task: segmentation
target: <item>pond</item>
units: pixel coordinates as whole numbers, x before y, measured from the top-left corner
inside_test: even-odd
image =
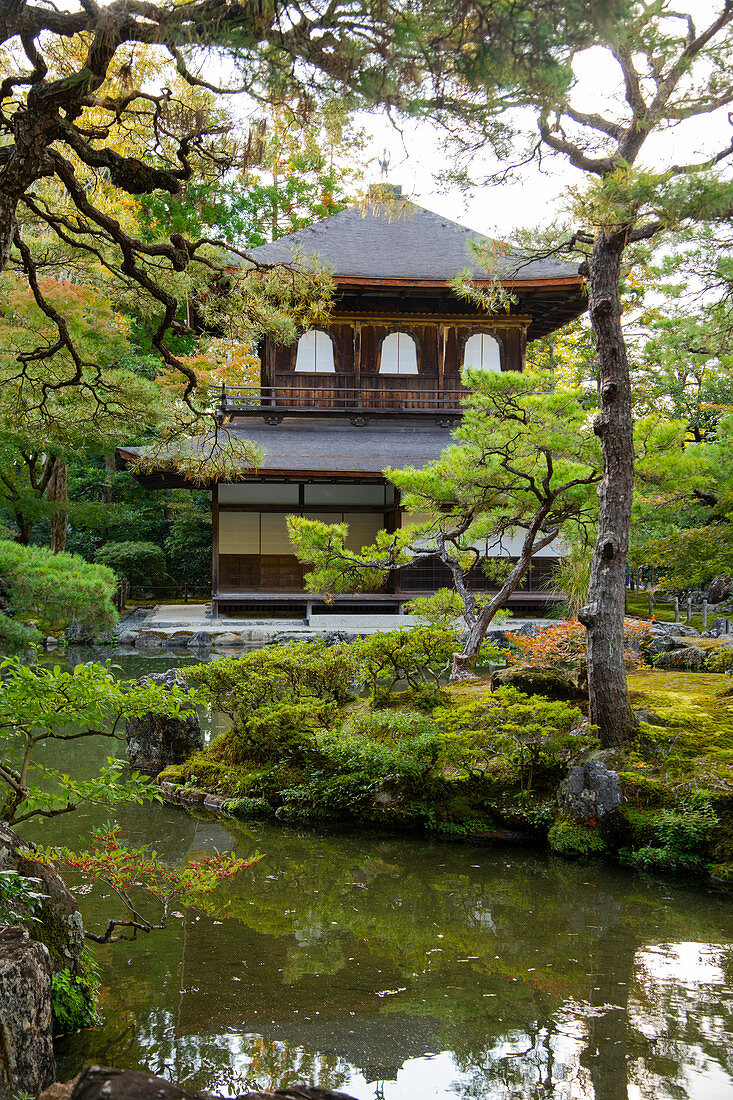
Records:
[[[350,1093],[361,1100],[539,1097],[561,1100],[624,1100],[633,1098],[733,1100],[733,906],[715,894],[649,880],[608,866],[571,864],[538,852],[362,834],[319,834],[301,829],[206,819],[168,805],[148,805],[115,811],[125,841],[150,844],[175,864],[215,849],[264,854],[260,863],[217,888],[210,911],[176,914],[168,929],[134,943],[100,947],[101,1011],[100,1026],[61,1043],[59,1075],[64,1080],[88,1062],[148,1068],[189,1087],[233,1096],[253,1086],[274,1087],[304,1079]],[[85,809],[28,832],[40,840],[77,845],[87,829],[111,817],[111,810]],[[110,747],[82,741],[68,745],[77,755],[67,770],[93,772]],[[116,658],[127,677],[185,662],[169,656]],[[110,911],[110,898],[81,894],[86,923],[101,926]]]

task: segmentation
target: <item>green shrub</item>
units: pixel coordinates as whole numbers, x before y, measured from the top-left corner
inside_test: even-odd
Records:
[[[405,611],[431,626],[437,626],[445,628],[452,628],[458,620],[463,618],[464,608],[463,601],[457,591],[442,587],[430,596],[415,597],[404,605]]]
[[[45,547],[23,546],[14,542],[0,541],[0,575],[9,587],[7,614],[13,619],[23,622],[33,621],[46,633],[59,633],[74,623],[84,631],[94,634],[110,630],[115,624],[117,616],[112,601],[117,585],[114,573],[103,565],[89,563],[77,555],[66,553],[53,554]]]
[[[234,816],[243,819],[267,819],[273,816],[273,806],[263,797],[242,797],[230,800],[225,806],[226,810]]]
[[[154,543],[142,541],[108,542],[96,552],[95,558],[96,562],[112,569],[119,579],[125,578],[133,584],[157,583],[165,577],[166,569],[166,560],[164,551]]]
[[[52,997],[53,1029],[55,1034],[68,1034],[80,1031],[89,1026],[94,1021],[95,1015],[93,982],[73,976],[68,969],[64,969],[52,976]]]
[[[353,695],[352,685],[356,667],[356,655],[350,645],[327,646],[323,643],[302,643],[276,646],[268,646],[235,658],[221,659],[187,669],[187,679],[206,688],[216,708],[238,719],[247,719],[265,705],[307,699],[312,699],[344,705]]]
[[[619,854],[623,860],[637,869],[652,873],[671,874],[703,874],[707,869],[707,863],[701,856],[665,847],[646,846],[635,850],[623,849]]]
[[[705,849],[709,843],[713,832],[718,823],[718,817],[709,802],[702,802],[698,804],[684,804],[677,810],[664,809],[660,813],[656,830],[662,848],[677,852],[687,852]]]
[[[375,697],[383,697],[385,692],[391,692],[398,683],[405,682],[413,690],[427,683],[437,688],[450,666],[453,654],[458,646],[456,631],[447,627],[427,626],[393,631],[378,632],[353,644],[353,651],[357,661],[359,678]]]
[[[733,645],[725,645],[708,651],[705,664],[708,671],[716,673],[723,673],[733,670]]]
[[[513,688],[504,687],[479,702],[451,708],[435,708],[433,717],[452,738],[450,748],[446,739],[444,750],[446,762],[475,776],[500,764],[505,783],[518,783],[522,797],[526,798],[538,780],[544,785],[556,784],[582,752],[598,744],[592,727],[577,727],[582,718],[581,711],[564,703],[526,695]]]
[[[551,850],[568,858],[585,858],[601,854],[605,851],[606,846],[603,838],[595,828],[561,820],[551,827],[548,834],[548,839]]]
[[[34,626],[25,624],[0,612],[0,652],[4,655],[21,654],[31,646],[39,644],[42,639],[42,633]]]
[[[24,876],[13,870],[1,870],[0,875],[0,926],[13,924],[20,921],[35,921],[33,914],[41,903],[43,896],[35,889],[37,882]]]

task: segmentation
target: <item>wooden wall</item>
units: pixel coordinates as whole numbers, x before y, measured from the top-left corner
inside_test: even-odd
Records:
[[[328,406],[336,404],[392,407],[398,399],[406,408],[420,408],[426,401],[419,395],[442,393],[448,396],[462,392],[460,377],[465,343],[473,333],[486,332],[496,338],[500,345],[501,370],[523,370],[526,341],[526,325],[516,319],[489,324],[481,319],[426,319],[407,315],[384,318],[335,318],[324,328],[333,338],[335,373],[295,372],[297,345],[285,346],[266,339],[263,351],[262,385],[276,387],[280,399],[296,407]],[[418,375],[388,375],[379,373],[381,344],[388,332],[406,331],[416,339]],[[364,394],[362,402],[354,391]]]

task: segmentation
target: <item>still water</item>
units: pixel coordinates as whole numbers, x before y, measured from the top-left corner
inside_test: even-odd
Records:
[[[97,948],[102,988],[100,1026],[63,1043],[59,1073],[62,1080],[88,1062],[147,1068],[190,1087],[233,1096],[253,1085],[270,1088],[303,1079],[351,1093],[360,1100],[551,1098],[559,1100],[679,1100],[733,1100],[733,906],[714,894],[655,882],[611,867],[569,864],[541,853],[361,834],[321,834],[291,828],[204,820],[175,807],[147,805],[114,812],[130,844],[149,843],[176,864],[216,849],[264,853],[261,863],[217,889],[215,910],[177,914],[166,929],[137,942]],[[81,810],[33,833],[39,839],[76,845],[89,827],[109,818],[111,810]],[[185,662],[170,656],[116,658],[127,677]],[[103,925],[112,900],[81,891],[80,902],[89,926]],[[78,772],[92,772],[110,747],[73,741]]]

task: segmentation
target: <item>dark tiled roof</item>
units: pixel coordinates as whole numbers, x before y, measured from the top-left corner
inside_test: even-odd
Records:
[[[445,281],[468,269],[476,278],[533,279],[552,280],[578,276],[578,267],[552,259],[523,261],[521,254],[404,199],[370,209],[354,206],[276,241],[250,250],[252,257],[261,262],[274,263],[292,260],[294,253],[318,256],[334,276],[382,279],[420,279]],[[481,266],[471,248],[472,241],[490,248],[488,267]]]
[[[419,424],[392,421],[387,425],[374,423],[356,427],[346,422],[317,420],[302,422],[293,420],[277,425],[250,423],[245,427],[230,429],[232,436],[251,441],[265,450],[263,465],[255,473],[261,475],[285,473],[296,475],[303,473],[349,476],[353,475],[376,476],[386,467],[422,466],[438,457],[443,449],[451,442],[450,429],[441,427],[435,423]],[[145,448],[120,448],[124,458],[140,454]]]

